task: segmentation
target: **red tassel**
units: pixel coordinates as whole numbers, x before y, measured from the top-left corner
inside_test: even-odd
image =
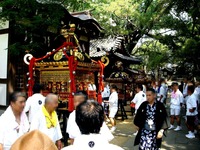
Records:
[[[98,61],[98,62],[100,66],[101,71],[100,69],[99,85],[98,97],[98,101],[101,105],[102,101],[102,97],[101,92],[103,92],[104,88],[103,83],[103,79],[104,67],[105,67],[103,63],[100,61]]]
[[[98,103],[101,104],[102,104],[102,96],[100,92],[98,94]]]
[[[71,95],[70,93],[68,104],[68,111],[71,112],[74,110],[73,97],[72,93]]]
[[[75,71],[77,66],[77,63],[79,62],[75,61],[74,56],[70,56],[68,60],[69,64],[69,71],[71,83],[70,84],[70,93],[71,93],[69,98],[69,102],[68,109],[69,111],[73,111],[74,110],[73,101],[73,97],[72,93],[75,93],[76,92],[75,81],[75,74],[74,76],[73,71]]]
[[[32,91],[34,84],[33,73],[33,69],[35,65],[35,62],[42,60],[49,57],[54,54],[58,51],[64,47],[71,46],[73,46],[73,43],[71,42],[64,42],[63,45],[58,48],[53,52],[52,52],[48,55],[46,55],[40,58],[37,58],[37,59],[33,57],[30,61],[29,68],[29,74],[30,80],[28,82],[29,86],[28,91],[28,97],[32,96],[33,92]],[[67,55],[66,56],[68,59]]]
[[[34,57],[30,60],[29,69],[29,76],[30,80],[28,82],[29,86],[28,91],[28,97],[32,96],[33,92],[32,90],[34,85],[33,74],[33,70],[35,63],[35,58]]]

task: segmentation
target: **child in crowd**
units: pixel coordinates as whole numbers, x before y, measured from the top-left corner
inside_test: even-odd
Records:
[[[170,124],[171,124],[169,129],[173,129],[174,127],[174,121],[176,118],[177,124],[178,125],[176,129],[173,130],[177,131],[181,130],[181,128],[180,123],[181,125],[180,116],[180,112],[183,101],[183,95],[178,88],[178,84],[179,83],[176,82],[172,83],[172,85],[173,91],[171,95],[170,108]]]
[[[195,138],[194,130],[195,126],[195,120],[197,113],[198,115],[197,108],[197,102],[196,97],[194,93],[194,87],[193,85],[189,85],[188,88],[188,98],[186,102],[186,106],[187,110],[186,113],[187,119],[186,124],[188,128],[189,133],[185,136],[190,139]]]

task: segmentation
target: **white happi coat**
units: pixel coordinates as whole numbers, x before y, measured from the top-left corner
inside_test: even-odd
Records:
[[[46,123],[46,119],[42,111],[42,108],[35,116],[32,121],[31,124],[31,126],[30,131],[34,130],[38,130],[47,135],[54,143],[62,138],[62,135],[59,122],[57,117],[57,123],[56,127],[50,127],[52,128],[48,129]]]
[[[76,112],[75,110],[69,115],[69,119],[68,119],[66,132],[68,133],[70,138],[73,139],[74,139],[80,136],[81,134],[81,132],[76,122]],[[105,123],[106,122],[104,122],[100,130],[100,134],[108,141],[111,141],[114,137],[109,129]]]
[[[14,142],[21,136],[28,132],[29,128],[29,123],[26,115],[25,112],[22,112],[20,120],[20,126],[16,121],[16,119],[14,115],[11,107],[9,106],[6,110],[2,115],[0,118],[0,144],[4,145],[3,146],[3,150],[10,150],[11,147]]]

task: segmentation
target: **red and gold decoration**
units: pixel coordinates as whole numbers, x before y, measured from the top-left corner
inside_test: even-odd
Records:
[[[34,57],[30,54],[26,54],[24,57],[24,61],[28,66],[29,64],[29,72],[26,74],[30,77],[28,77],[28,85],[27,83],[28,91],[28,96],[30,96],[34,93],[32,91],[34,84],[35,80],[34,77],[35,69],[39,66],[45,68],[43,67],[50,66],[62,66],[59,71],[57,70],[54,76],[56,76],[55,79],[50,79],[52,75],[52,73],[55,68],[51,67],[49,70],[45,71],[41,69],[40,70],[40,78],[41,78],[43,82],[45,82],[47,86],[49,91],[53,92],[60,91],[61,95],[59,96],[63,96],[66,91],[66,88],[68,84],[69,89],[69,91],[67,88],[67,92],[70,94],[66,96],[68,100],[68,111],[73,111],[74,108],[73,103],[73,98],[77,88],[76,85],[79,84],[79,86],[84,86],[85,83],[79,80],[76,81],[76,71],[81,70],[88,71],[97,70],[99,73],[99,77],[98,98],[98,102],[101,103],[102,101],[101,93],[103,90],[103,77],[104,71],[103,71],[105,66],[101,61],[95,62],[97,61],[92,61],[92,63],[88,64],[89,63],[80,62],[77,60],[83,61],[84,57],[81,52],[82,51],[77,38],[74,32],[75,30],[75,26],[73,23],[71,26],[70,24],[70,29],[63,29],[61,30],[61,34],[66,38],[66,42],[63,43],[60,47],[49,52],[44,56],[40,58],[36,58]],[[50,57],[51,55],[55,61],[56,62],[43,62],[43,60]],[[59,73],[65,71],[69,73],[65,74],[66,78],[66,79],[63,79],[63,75],[59,77]],[[69,61],[60,61],[63,57],[64,56]],[[60,81],[56,80],[57,78],[61,78]],[[68,78],[68,83],[66,81]],[[49,79],[49,81],[45,80]],[[66,74],[69,76],[67,77]],[[44,76],[46,77],[41,77]]]
[[[103,82],[104,72],[105,65],[100,61],[98,61],[99,64],[101,68],[100,70],[99,79],[99,87],[98,98],[98,102],[101,103],[102,103],[102,94],[101,93],[103,92],[104,88]]]

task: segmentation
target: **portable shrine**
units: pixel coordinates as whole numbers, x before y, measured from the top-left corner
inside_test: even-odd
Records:
[[[79,40],[74,32],[76,28],[75,29],[75,24],[71,24],[69,29],[61,29],[61,34],[65,37],[66,41],[59,47],[49,52],[44,56],[40,58],[36,58],[29,54],[25,54],[24,59],[25,63],[29,66],[28,79],[28,96],[32,96],[32,89],[35,82],[38,82],[44,85],[44,94],[53,93],[58,94],[60,100],[68,102],[68,112],[73,111],[73,99],[74,93],[78,90],[82,90],[87,92],[90,99],[96,99],[100,104],[102,100],[101,93],[103,89],[103,84],[104,64],[100,61],[95,61],[91,59],[86,53],[84,53],[79,43]],[[96,87],[93,89],[90,87]]]

